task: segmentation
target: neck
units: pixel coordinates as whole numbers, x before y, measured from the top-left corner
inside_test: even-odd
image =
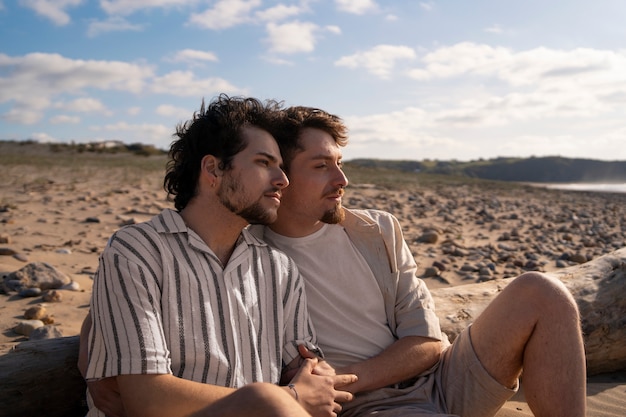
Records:
[[[312,234],[319,230],[323,227],[324,223],[318,220],[310,221],[312,219],[300,218],[287,212],[283,212],[279,209],[277,220],[269,226],[271,230],[281,235],[288,237],[304,237]]]
[[[199,235],[199,236],[216,255],[222,263],[222,265],[226,265],[233,251],[237,240],[243,228],[248,224],[244,219],[228,210],[222,205],[213,200],[207,199],[200,201],[201,197],[198,196],[193,198],[185,208],[181,211],[181,215],[187,226]]]

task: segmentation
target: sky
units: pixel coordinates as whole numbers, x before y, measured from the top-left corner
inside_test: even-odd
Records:
[[[0,0],[0,139],[76,143],[117,140],[168,149],[176,125],[191,118],[203,100],[209,101],[222,93],[283,101],[285,105],[315,106],[342,117],[350,131],[349,145],[343,149],[344,161],[359,158],[466,161],[502,157],[554,156],[626,161],[626,0],[305,0],[295,1],[237,0]]]

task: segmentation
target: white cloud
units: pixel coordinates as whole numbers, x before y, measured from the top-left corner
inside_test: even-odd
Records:
[[[140,114],[142,110],[141,107],[135,106],[127,109],[126,112],[128,115],[135,116]]]
[[[42,117],[42,109],[34,107],[29,107],[25,105],[16,105],[7,112],[0,116],[1,119],[11,123],[15,123],[19,124],[28,125],[37,123]]]
[[[177,96],[184,96],[197,97],[200,95],[211,95],[220,93],[235,94],[244,94],[245,90],[234,86],[224,79],[214,77],[202,79],[196,79],[194,73],[187,71],[174,71],[163,76],[155,78],[150,88],[152,92],[162,94],[169,94]]]
[[[550,49],[542,47],[520,52],[501,47],[496,47],[465,42],[442,48],[427,54],[421,60],[424,65],[411,71],[409,75],[418,80],[426,80],[456,77],[466,75],[496,78],[515,86],[534,85],[538,83],[549,83],[553,86],[564,82],[568,84],[573,80],[587,84],[601,84],[626,81],[626,51],[606,51],[580,48],[567,51]]]
[[[31,139],[41,143],[53,143],[58,141],[53,137],[47,133],[43,132],[38,132],[30,135]]]
[[[422,9],[428,11],[430,11],[434,9],[434,5],[433,2],[420,2],[419,4]]]
[[[614,99],[623,91],[626,84],[626,51],[607,51],[578,48],[569,51],[540,48],[517,52],[507,49],[469,43],[462,43],[449,47],[444,47],[425,55],[422,60],[425,65],[410,72],[410,76],[420,81],[432,82],[470,76],[464,83],[478,83],[483,86],[483,91],[494,95],[474,102],[457,103],[441,118],[449,123],[466,123],[470,121],[479,121],[488,125],[496,125],[516,120],[542,120],[549,114],[552,119],[579,118],[588,118],[610,113],[624,103]]]
[[[161,116],[182,120],[186,120],[191,118],[193,112],[191,112],[187,109],[170,105],[161,105],[156,108],[155,113]]]
[[[376,3],[372,0],[334,0],[339,10],[350,13],[360,15],[369,12],[377,11],[378,7]]]
[[[297,16],[306,10],[302,7],[293,5],[287,6],[283,4],[280,4],[276,6],[269,8],[265,10],[256,12],[255,16],[262,21],[273,22],[283,20],[289,17]]]
[[[315,34],[319,29],[318,25],[308,22],[302,22],[296,21],[290,23],[280,24],[270,23],[266,26],[268,37],[264,40],[270,44],[269,48],[270,52],[289,54],[301,52],[310,52],[314,50],[316,41]]]
[[[65,9],[82,4],[82,0],[19,0],[19,4],[24,7],[29,8],[39,15],[51,20],[55,25],[62,26],[67,25],[72,20]]]
[[[62,115],[58,115],[51,118],[50,119],[50,123],[53,124],[76,124],[80,123],[80,118],[77,116]]]
[[[268,62],[275,65],[286,66],[293,66],[296,64],[292,61],[291,61],[273,56],[262,56],[261,58],[267,62]]]
[[[197,0],[100,0],[100,6],[107,14],[114,15],[129,15],[138,11],[146,9],[159,8],[167,8],[180,7],[192,5],[198,2]]]
[[[212,8],[208,9],[202,13],[194,14],[190,17],[189,22],[203,28],[217,30],[229,28],[240,24],[252,22],[251,12],[262,4],[261,0],[218,0]]]
[[[364,67],[369,72],[383,79],[389,78],[395,66],[397,61],[404,60],[412,60],[416,58],[416,54],[414,50],[406,46],[383,45],[379,45],[369,50],[341,58],[335,62],[335,66],[341,66],[355,69],[356,68]]]
[[[505,155],[528,156],[532,154],[547,155],[580,156],[580,150],[592,137],[596,148],[621,150],[624,130],[622,116],[626,110],[626,51],[609,51],[585,49],[557,50],[542,48],[520,51],[474,44],[465,43],[436,49],[422,57],[422,64],[412,75],[440,93],[424,101],[424,108],[409,107],[392,113],[346,118],[351,128],[351,147],[358,143],[355,151],[371,153],[379,140],[381,152],[392,144],[403,152],[396,152],[396,157],[412,153],[416,159],[425,154],[448,160],[448,155],[465,155],[465,159],[483,156],[492,157]],[[590,149],[589,157],[606,158],[599,153],[596,157]],[[501,133],[504,125],[508,133]]]
[[[95,37],[104,33],[132,31],[138,32],[143,30],[143,25],[129,23],[126,19],[119,16],[113,16],[106,20],[102,21],[91,21],[88,26],[87,35],[89,37]]]
[[[34,123],[42,117],[42,112],[50,106],[52,98],[70,95],[81,95],[89,89],[110,90],[138,93],[144,90],[147,83],[154,75],[151,67],[117,61],[73,60],[57,54],[33,53],[18,57],[11,57],[0,53],[0,103],[13,103],[13,108],[2,117],[18,123]]]
[[[108,132],[111,139],[115,137],[131,138],[127,142],[150,144],[158,146],[168,145],[171,140],[171,136],[173,132],[173,128],[162,125],[154,124],[130,124],[123,122],[101,126],[91,126],[90,130],[98,132]],[[111,132],[118,135],[111,136]]]
[[[194,64],[200,62],[217,62],[219,61],[216,54],[212,52],[206,51],[202,51],[189,49],[186,49],[179,51],[175,54],[169,60],[173,62],[182,62]]]
[[[490,33],[499,34],[503,33],[503,30],[501,26],[497,24],[495,24],[491,26],[484,29],[485,32]]]
[[[324,28],[327,32],[333,33],[331,34],[336,34],[338,35],[342,33],[341,28],[337,26],[333,25],[329,25]]]
[[[60,102],[55,104],[54,108],[77,112],[97,112],[109,114],[111,112],[107,110],[103,103],[99,100],[91,98],[79,98],[68,102]]]

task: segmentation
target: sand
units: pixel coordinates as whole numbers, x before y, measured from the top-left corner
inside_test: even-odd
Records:
[[[403,191],[383,189],[373,185],[355,184],[349,188],[344,201],[347,207],[377,208],[393,212],[401,221],[405,236],[420,266],[420,273],[430,287],[454,286],[486,279],[498,279],[516,275],[528,269],[548,271],[587,260],[626,246],[626,195],[548,190],[532,187],[514,188],[453,184],[423,187]],[[112,233],[125,224],[147,220],[170,205],[160,187],[161,179],[153,173],[146,177],[121,169],[100,172],[96,169],[73,171],[56,168],[48,169],[21,166],[7,169],[8,180],[0,185],[0,236],[7,242],[0,245],[16,254],[0,256],[0,271],[3,275],[21,268],[30,262],[46,262],[66,274],[80,286],[78,291],[62,290],[62,301],[44,303],[40,297],[23,298],[13,294],[0,294],[0,343],[16,343],[27,339],[12,330],[21,321],[25,310],[35,305],[43,304],[64,336],[77,335],[88,308],[93,274],[97,267],[99,253]],[[626,416],[626,371],[591,377],[588,386],[589,416]],[[532,416],[521,392],[506,405],[500,416]],[[502,259],[502,251],[507,253],[506,259]]]

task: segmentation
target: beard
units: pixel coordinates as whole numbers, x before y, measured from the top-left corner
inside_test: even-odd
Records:
[[[334,208],[325,212],[320,219],[321,222],[329,224],[336,224],[342,222],[345,218],[345,211],[339,202]]]
[[[258,224],[267,225],[273,223],[277,217],[277,210],[269,209],[263,206],[261,202],[262,196],[255,201],[251,202],[245,200],[243,188],[240,181],[236,178],[228,177],[225,176],[222,184],[217,193],[217,197],[225,207],[235,214],[241,217],[251,224]],[[238,194],[241,198],[237,199]]]

